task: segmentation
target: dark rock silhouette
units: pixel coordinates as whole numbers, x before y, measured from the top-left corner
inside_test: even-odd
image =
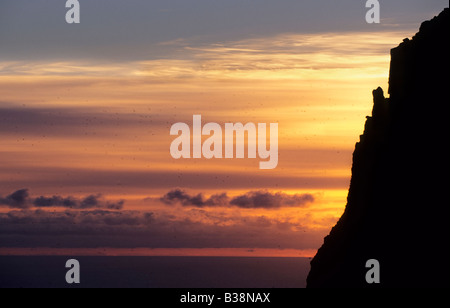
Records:
[[[374,103],[372,117],[367,117],[364,133],[356,146],[353,156],[352,177],[345,212],[327,237],[311,263],[311,268],[307,281],[307,287],[450,287],[450,206],[449,202],[450,180],[450,160],[449,65],[449,11],[447,7],[439,16],[422,24],[419,31],[411,41],[407,39],[391,52],[391,61],[389,85],[390,98],[385,98],[381,87],[373,91]],[[380,262],[380,284],[367,284],[365,277],[367,272],[366,263],[371,258]]]

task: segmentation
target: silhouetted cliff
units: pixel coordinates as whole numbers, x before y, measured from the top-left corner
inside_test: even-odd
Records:
[[[373,91],[374,103],[372,117],[367,117],[364,133],[357,144],[353,156],[352,177],[345,212],[327,237],[312,262],[307,282],[308,287],[448,287],[450,283],[450,206],[449,202],[450,180],[450,161],[449,64],[449,8],[430,21],[424,22],[412,40],[407,39],[391,52],[389,87],[390,98],[385,98],[382,88]],[[365,266],[368,259],[377,259],[380,263],[380,284],[367,284],[365,277],[368,270]]]

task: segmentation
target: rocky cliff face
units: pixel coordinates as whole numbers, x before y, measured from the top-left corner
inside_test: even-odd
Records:
[[[390,98],[385,98],[382,88],[373,91],[374,103],[372,116],[367,118],[364,132],[356,146],[353,157],[352,176],[345,212],[328,236],[312,261],[307,283],[308,287],[423,287],[450,286],[450,203],[448,198],[450,189],[450,170],[449,55],[449,8],[430,21],[424,22],[412,40],[405,39],[398,47],[392,50],[389,85]],[[365,277],[368,270],[365,266],[368,259],[377,259],[380,264],[380,284],[367,284]]]

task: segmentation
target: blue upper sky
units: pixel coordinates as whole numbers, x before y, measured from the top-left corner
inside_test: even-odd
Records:
[[[381,0],[381,25],[368,25],[365,21],[365,0],[343,0],[339,1],[323,0],[153,0],[79,0],[81,7],[81,25],[68,25],[65,21],[65,0],[0,0],[0,61],[29,60],[75,60],[79,59],[116,61],[127,60],[138,60],[170,57],[175,50],[172,44],[160,44],[180,39],[203,43],[225,42],[250,38],[270,36],[280,33],[308,33],[350,31],[386,31],[409,28],[416,31],[421,22],[434,16],[448,6],[448,0]]]

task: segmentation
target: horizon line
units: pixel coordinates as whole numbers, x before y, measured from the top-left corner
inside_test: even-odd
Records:
[[[53,248],[47,247],[23,248],[14,248],[0,247],[0,256],[63,256],[84,257],[93,256],[116,257],[147,257],[205,257],[290,257],[313,258],[318,249],[288,249],[266,248],[146,248],[142,247],[136,248],[113,248],[109,247],[89,248]]]

